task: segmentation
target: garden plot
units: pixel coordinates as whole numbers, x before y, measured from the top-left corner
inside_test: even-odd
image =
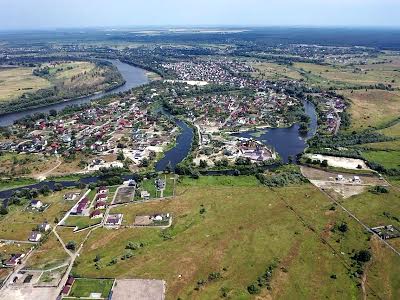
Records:
[[[117,193],[115,197],[114,204],[126,203],[130,202],[134,200],[135,192],[135,187],[131,187],[129,186],[127,187],[123,186],[125,187],[120,187],[117,191]]]

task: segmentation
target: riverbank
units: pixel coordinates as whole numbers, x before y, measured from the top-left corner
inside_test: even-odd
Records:
[[[17,120],[36,113],[48,113],[52,110],[59,111],[70,105],[79,105],[103,98],[103,97],[124,92],[136,87],[140,86],[149,82],[149,80],[146,74],[146,70],[122,62],[118,60],[106,60],[112,62],[121,74],[125,81],[125,83],[111,90],[103,92],[59,102],[44,106],[33,108],[27,110],[11,113],[4,114],[0,115],[0,126],[8,126],[13,124]]]

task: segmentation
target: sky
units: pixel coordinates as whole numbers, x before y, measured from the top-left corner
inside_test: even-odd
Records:
[[[0,30],[27,29],[75,28],[84,27],[113,27],[162,26],[230,25],[243,26],[340,26],[373,27],[377,26],[394,27],[400,27],[400,0],[194,0],[51,0],[0,0]]]

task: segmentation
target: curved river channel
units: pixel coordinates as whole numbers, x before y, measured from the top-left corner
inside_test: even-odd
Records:
[[[287,128],[276,128],[266,129],[260,134],[256,135],[254,131],[242,132],[234,135],[249,138],[254,138],[274,148],[279,154],[284,162],[287,162],[289,156],[294,157],[305,149],[307,145],[306,140],[315,134],[317,127],[317,118],[314,105],[310,102],[304,101],[305,112],[310,118],[309,130],[307,136],[301,136],[298,130],[300,125],[296,124]],[[108,95],[124,92],[149,82],[145,70],[121,62],[117,60],[110,60],[120,71],[126,82],[124,85],[110,91],[66,101],[47,106],[14,113],[0,115],[0,126],[7,126],[13,124],[14,121],[31,114],[39,112],[49,112],[51,109],[60,110],[69,105],[86,103]],[[181,120],[174,119],[178,127],[180,127],[180,133],[177,138],[176,145],[171,149],[166,152],[164,157],[156,164],[155,171],[163,171],[168,164],[173,168],[187,156],[190,151],[194,133],[191,127]],[[44,185],[48,185],[53,190],[55,181],[43,181],[36,184],[10,190],[0,191],[0,198],[4,199],[10,197],[14,191],[24,188],[39,188]],[[99,180],[98,177],[92,176],[81,179],[80,181],[86,184]],[[78,185],[77,181],[62,181],[61,184],[66,187]],[[122,177],[126,180],[132,177],[127,175]]]
[[[52,104],[45,106],[22,111],[20,112],[9,113],[0,115],[0,126],[8,126],[13,124],[13,122],[26,116],[31,115],[35,113],[46,112],[48,113],[50,110],[54,109],[58,111],[70,105],[77,105],[89,102],[93,100],[99,99],[105,96],[127,91],[131,89],[147,83],[149,82],[148,78],[145,70],[138,68],[122,62],[118,60],[108,60],[116,66],[126,82],[122,85],[116,88],[106,92],[97,93],[92,95],[64,101]]]

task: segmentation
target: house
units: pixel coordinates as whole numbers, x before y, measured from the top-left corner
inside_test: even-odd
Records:
[[[75,278],[71,276],[69,276],[65,285],[62,290],[62,295],[63,295],[67,296],[69,293],[72,286],[75,281]]]
[[[72,201],[76,199],[79,194],[80,196],[80,193],[76,193],[70,192],[71,193],[66,193],[64,196],[64,200],[68,201]]]
[[[31,204],[30,204],[32,208],[39,209],[43,206],[43,203],[39,200],[33,199],[35,200],[31,200]]]
[[[21,261],[25,255],[26,254],[13,254],[9,259],[4,262],[4,265],[7,267],[13,267],[20,263],[21,263]]]
[[[112,214],[110,215],[109,215],[105,223],[105,225],[111,227],[120,226],[122,222],[123,216],[123,214]]]
[[[145,191],[141,191],[141,198],[147,200],[150,198],[150,194],[149,192],[144,190]]]
[[[99,187],[97,191],[97,194],[105,194],[109,191],[108,190],[106,187],[102,186],[103,187]]]
[[[137,187],[137,184],[135,180],[129,180],[128,185],[128,186],[133,187]]]
[[[107,193],[100,193],[102,194],[98,194],[96,197],[96,201],[107,201],[108,197]]]
[[[83,213],[83,211],[86,207],[89,201],[87,197],[83,197],[73,209],[71,212],[72,215],[79,215]]]
[[[43,235],[39,232],[35,231],[33,231],[30,235],[28,239],[28,240],[32,242],[36,242],[40,241],[40,240],[42,236]]]
[[[166,184],[165,181],[159,178],[155,181],[156,190],[157,189],[159,191],[165,189]]]
[[[44,232],[48,231],[48,229],[49,231],[51,227],[49,223],[47,221],[39,225],[39,231]]]
[[[97,201],[95,205],[95,209],[104,209],[106,206],[106,202],[102,201]]]
[[[92,211],[90,215],[90,218],[93,219],[101,218],[103,217],[103,213],[99,210],[97,209],[93,211]]]

